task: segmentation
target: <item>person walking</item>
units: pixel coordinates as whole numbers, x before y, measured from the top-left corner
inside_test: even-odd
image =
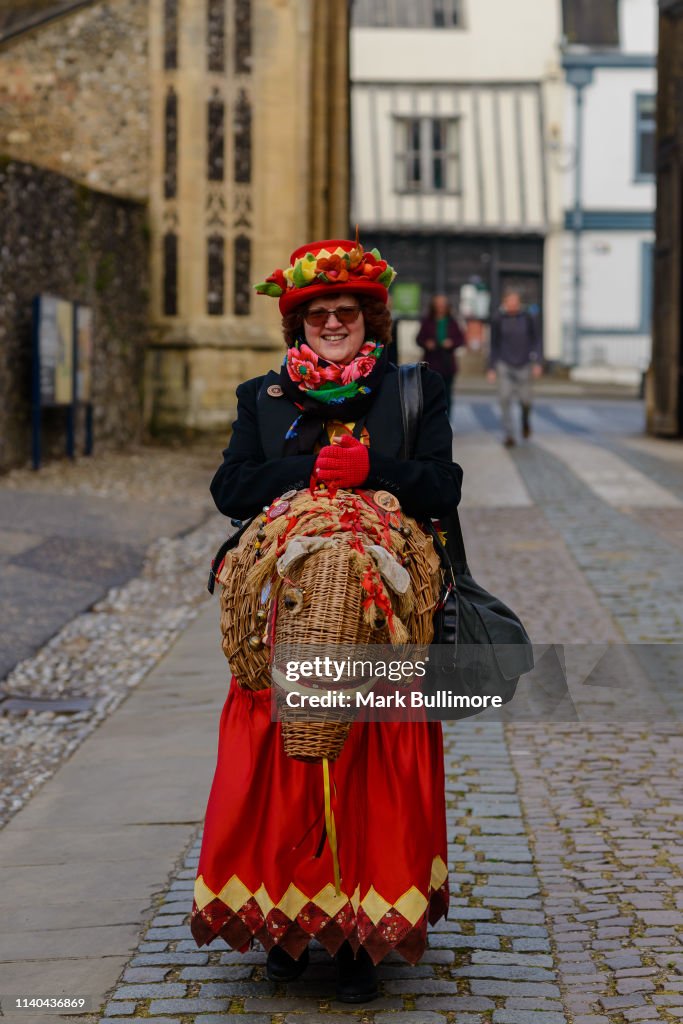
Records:
[[[465,337],[451,310],[446,295],[436,294],[431,301],[427,317],[423,319],[416,340],[417,344],[424,349],[426,362],[429,368],[440,375],[445,387],[449,417],[452,407],[453,387],[457,372],[456,349],[465,344]]]
[[[256,938],[267,949],[266,976],[274,982],[293,981],[307,969],[309,941],[315,937],[337,961],[337,999],[353,1004],[378,996],[375,965],[393,950],[414,965],[426,949],[427,925],[446,915],[449,901],[443,748],[440,722],[425,721],[368,723],[355,722],[334,767],[336,837],[342,892],[333,898],[334,862],[324,823],[324,795],[319,766],[285,756],[279,723],[271,721],[271,691],[242,689],[233,677],[220,721],[217,766],[209,798],[194,895],[190,929],[199,947],[219,938],[245,952]],[[424,402],[412,458],[403,459],[403,421],[397,369],[387,358],[391,327],[387,287],[396,275],[375,249],[367,253],[357,240],[314,241],[292,252],[288,269],[275,271],[256,291],[278,298],[286,349],[280,370],[246,381],[237,388],[237,420],[210,490],[220,512],[243,521],[290,492],[312,486],[377,489],[409,515],[419,519],[448,514],[460,501],[462,469],[452,461],[452,435],[441,378],[426,368],[422,373]]]
[[[515,397],[520,401],[522,437],[528,439],[531,435],[532,381],[542,375],[543,346],[537,318],[522,307],[520,293],[511,287],[504,294],[501,311],[493,317],[491,325],[491,337],[488,379],[497,382],[505,445],[512,448],[516,443],[515,432],[512,414],[512,402]]]

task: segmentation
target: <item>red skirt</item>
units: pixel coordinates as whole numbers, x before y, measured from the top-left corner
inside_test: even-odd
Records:
[[[277,943],[296,958],[314,937],[333,955],[345,939],[356,949],[362,945],[377,964],[393,948],[413,965],[421,958],[426,945],[427,926],[447,914],[448,884],[443,751],[440,722],[354,723],[339,759],[330,766],[342,893],[335,891],[332,854],[325,830],[323,771],[321,765],[297,761],[285,756],[279,724],[271,722],[271,692],[242,690],[233,679],[221,717],[217,766],[209,798],[194,895],[191,930],[199,947],[219,937],[243,952],[257,938],[267,950]]]

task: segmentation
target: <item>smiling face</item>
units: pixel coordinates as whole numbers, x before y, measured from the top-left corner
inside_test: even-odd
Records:
[[[309,303],[304,314],[303,324],[306,342],[317,355],[330,362],[346,364],[352,361],[358,353],[365,340],[365,324],[362,311],[358,313],[357,319],[345,324],[332,310],[360,310],[358,297],[350,293],[330,293],[319,297]],[[323,310],[331,311],[322,324],[310,324],[305,317]]]

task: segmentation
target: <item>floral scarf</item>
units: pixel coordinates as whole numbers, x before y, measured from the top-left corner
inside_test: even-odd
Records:
[[[292,423],[285,437],[284,455],[311,453],[324,432],[325,420],[359,421],[366,415],[383,378],[387,363],[387,355],[384,345],[371,340],[364,343],[356,357],[348,364],[331,363],[320,357],[301,339],[288,351],[281,367],[280,378],[284,392],[301,412]]]

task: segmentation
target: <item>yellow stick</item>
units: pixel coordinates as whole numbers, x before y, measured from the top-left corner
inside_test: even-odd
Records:
[[[327,758],[322,758],[324,787],[325,817],[326,831],[332,854],[334,876],[335,892],[337,896],[341,896],[341,885],[335,820],[331,805],[331,794],[329,768],[329,762]]]

